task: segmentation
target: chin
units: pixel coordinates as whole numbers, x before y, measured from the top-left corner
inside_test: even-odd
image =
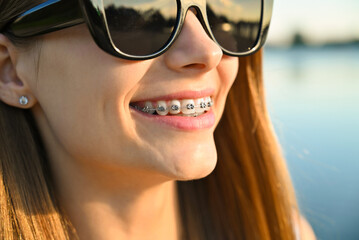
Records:
[[[204,148],[200,148],[195,151],[188,151],[184,154],[178,155],[173,157],[171,161],[171,165],[170,172],[171,178],[176,180],[183,181],[199,179],[203,178],[209,175],[214,170],[217,163],[217,154],[215,146],[214,146]]]

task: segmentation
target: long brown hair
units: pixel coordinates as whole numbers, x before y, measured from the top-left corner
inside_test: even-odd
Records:
[[[261,51],[251,56],[239,58],[240,68],[235,82],[230,91],[223,116],[215,132],[215,138],[218,154],[218,163],[213,173],[202,179],[177,183],[183,230],[183,239],[190,240],[237,240],[241,239],[254,240],[294,240],[292,216],[296,203],[289,176],[272,128],[265,104],[262,76],[262,55]],[[70,223],[62,213],[61,206],[57,201],[45,151],[35,123],[29,110],[23,110],[11,107],[0,102],[0,239],[76,239],[76,234]],[[32,0],[0,0],[0,25],[17,15],[36,2]]]
[[[221,239],[236,240],[241,239],[258,240],[291,240],[295,239],[293,231],[293,214],[297,209],[297,205],[285,162],[281,154],[279,146],[275,137],[265,104],[265,97],[262,76],[262,51],[253,55],[239,59],[239,71],[235,81],[229,93],[223,116],[215,132],[215,138],[218,154],[218,162],[214,172],[204,179],[188,182],[179,182],[181,206],[183,208],[186,239]]]

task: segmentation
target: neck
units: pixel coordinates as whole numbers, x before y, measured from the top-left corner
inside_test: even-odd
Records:
[[[123,169],[104,168],[97,166],[89,166],[90,164],[81,164],[61,159],[61,161],[53,161],[55,170],[55,180],[61,204],[78,233],[80,239],[96,240],[115,239],[142,240],[146,239],[167,240],[175,240],[179,239],[179,216],[176,189],[176,182],[167,178],[146,171]]]

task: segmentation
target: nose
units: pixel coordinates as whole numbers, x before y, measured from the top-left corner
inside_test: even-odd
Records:
[[[197,72],[207,72],[216,67],[222,59],[223,53],[220,47],[209,37],[196,16],[195,13],[189,10],[184,21],[185,21],[181,31],[174,43],[164,55],[165,64],[171,69],[178,72],[188,71],[189,70]]]

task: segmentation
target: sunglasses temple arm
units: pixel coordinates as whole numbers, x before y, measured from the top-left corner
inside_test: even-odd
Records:
[[[80,7],[78,1],[58,0],[49,0],[27,11],[20,16],[7,27],[6,31],[14,36],[19,37],[30,37],[59,30],[65,28],[73,26],[79,24],[84,23]]]

